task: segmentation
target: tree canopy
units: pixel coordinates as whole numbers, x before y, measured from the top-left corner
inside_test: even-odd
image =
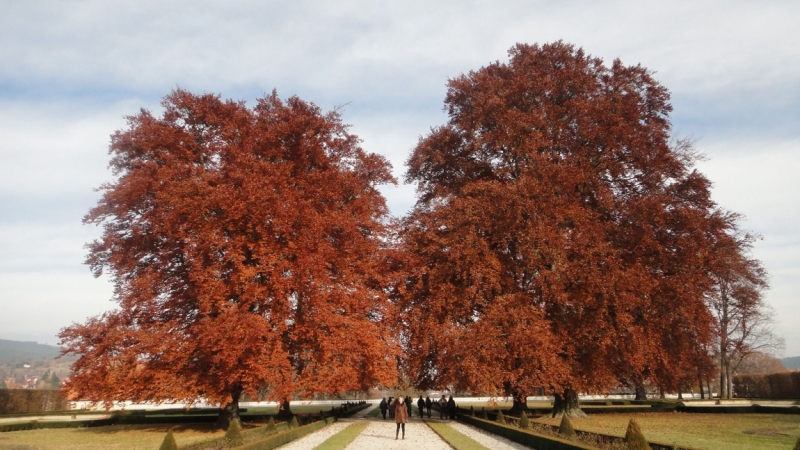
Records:
[[[690,143],[671,137],[669,92],[643,66],[626,66],[617,59],[609,65],[571,45],[560,42],[541,46],[519,44],[510,50],[510,62],[497,62],[449,81],[445,104],[450,120],[421,138],[408,161],[407,182],[417,182],[419,201],[405,220],[401,236],[407,256],[405,278],[397,294],[408,324],[409,362],[405,365],[419,385],[456,385],[459,389],[502,394],[524,394],[539,386],[564,395],[577,391],[600,390],[619,385],[636,386],[646,381],[665,388],[676,388],[683,371],[708,355],[694,351],[710,342],[712,319],[704,299],[715,283],[708,269],[713,266],[715,237],[733,232],[736,219],[716,206],[710,196],[710,181],[693,167],[697,157]],[[429,318],[428,322],[415,321],[413,316]]]
[[[64,329],[60,335],[67,352],[80,355],[67,388],[75,395],[88,400],[191,401],[205,400],[231,406],[235,417],[240,394],[266,392],[268,398],[359,390],[392,383],[397,379],[394,358],[398,350],[397,339],[381,322],[389,312],[381,271],[388,211],[376,185],[394,182],[388,162],[381,156],[365,152],[334,111],[324,115],[317,106],[293,97],[284,102],[274,92],[249,109],[244,103],[177,90],[164,98],[161,118],[144,110],[128,119],[128,127],[113,134],[110,149],[114,181],[101,187],[102,198],[83,220],[103,227],[102,238],[89,244],[87,262],[96,276],[108,272],[115,286],[114,297],[120,308]]]

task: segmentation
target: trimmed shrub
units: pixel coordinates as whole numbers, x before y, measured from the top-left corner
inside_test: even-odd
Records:
[[[496,417],[496,422],[500,423],[501,424],[506,424],[506,421],[504,416],[502,412],[502,410],[498,410],[498,413]]]
[[[289,427],[290,429],[297,428],[300,426],[296,415],[294,415],[289,425]]]
[[[571,438],[575,438],[576,434],[567,415],[562,415],[562,420],[558,431],[559,435],[564,437]]]
[[[335,418],[327,418],[302,427],[296,428],[267,437],[259,441],[247,444],[237,448],[237,450],[271,450],[318,430],[335,421]]]
[[[178,447],[172,432],[172,430],[169,430],[164,439],[158,450],[178,450]]]
[[[794,448],[794,450],[800,450],[800,437],[798,437],[796,444]]]
[[[224,439],[227,446],[232,447],[239,446],[244,444],[243,439],[240,420],[237,418],[231,420],[228,428],[225,434]]]
[[[276,425],[273,417],[271,415],[269,421],[265,429],[265,434],[271,434],[277,431]]]
[[[526,412],[522,411],[524,412],[521,412],[520,419],[518,425],[520,428],[525,429],[529,428],[530,425],[528,417]]]
[[[631,450],[652,450],[648,443],[641,430],[637,423],[631,419],[625,436],[625,441],[628,445]]]
[[[471,417],[475,417],[474,406],[471,405],[470,408],[470,415]]]

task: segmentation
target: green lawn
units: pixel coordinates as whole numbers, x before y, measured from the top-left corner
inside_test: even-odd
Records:
[[[430,427],[452,447],[457,450],[490,450],[471,438],[457,431],[445,423],[430,421],[426,421],[426,424]]]
[[[326,441],[314,448],[314,450],[342,450],[347,447],[350,443],[358,437],[369,424],[368,422],[361,422],[352,424],[328,439]]]
[[[152,450],[159,448],[167,432],[171,428],[179,446],[217,437],[223,436],[225,432],[214,429],[213,424],[188,424],[184,425],[116,425],[104,427],[59,429],[43,429],[0,433],[0,450],[12,449],[17,450]]]
[[[800,433],[800,415],[740,414],[715,414],[681,413],[670,413],[597,414],[584,418],[570,418],[574,429],[619,436],[624,436],[628,423],[631,418],[637,421],[646,437],[654,442],[671,443],[709,450],[749,450],[792,449]],[[560,424],[560,419],[542,418],[533,421],[555,425]]]

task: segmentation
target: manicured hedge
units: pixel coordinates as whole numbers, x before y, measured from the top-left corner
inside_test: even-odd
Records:
[[[594,450],[597,448],[582,444],[554,437],[542,435],[534,432],[502,425],[498,423],[469,416],[465,414],[458,414],[459,420],[487,431],[501,436],[518,443],[541,450]]]
[[[516,442],[543,450],[559,449],[582,449],[586,448],[591,449],[596,448],[575,442],[537,433],[531,430],[525,430],[514,428],[514,425],[504,427],[493,421],[482,420],[472,417],[467,414],[458,414],[460,420],[488,431],[505,437]],[[616,436],[588,432],[579,430],[574,430],[578,436],[585,436],[593,439],[597,442],[603,442],[607,444],[622,446],[625,443],[623,438]],[[692,450],[691,448],[668,444],[650,442],[651,450]],[[526,435],[532,435],[539,439],[545,439],[569,444],[574,447],[564,447],[559,444],[547,444],[549,447],[539,443]],[[504,434],[489,428],[493,426],[496,427],[502,427]],[[510,419],[514,423],[520,419],[510,416],[506,416],[506,420]],[[550,428],[557,432],[559,427],[553,424]],[[520,436],[527,440],[516,440]],[[481,423],[475,423],[471,420],[477,420]],[[515,433],[523,433],[522,436]],[[489,427],[483,425],[489,424]]]
[[[18,423],[4,424],[0,424],[0,432],[21,431],[37,429],[66,428],[79,428],[103,426],[113,425],[115,423],[113,417],[106,419],[85,420],[45,421],[41,422],[37,421],[31,421]]]
[[[64,410],[68,409],[68,403],[59,390],[55,389],[0,389],[0,414],[30,413],[47,411]]]
[[[765,375],[736,375],[733,379],[734,391],[737,397],[744,398],[794,399],[800,398],[800,372],[785,372]]]
[[[246,444],[235,448],[235,450],[271,450],[286,444],[306,435],[318,430],[337,420],[334,416],[319,421],[270,436],[258,441]]]
[[[180,450],[204,450],[210,448],[227,448],[225,445],[225,438],[223,436],[217,438],[205,440],[184,446],[179,446]],[[261,434],[266,436],[266,424],[265,426],[243,431],[242,435],[246,440],[253,439],[253,436]],[[281,422],[276,424],[276,432],[271,433],[270,436],[288,429],[288,422]]]

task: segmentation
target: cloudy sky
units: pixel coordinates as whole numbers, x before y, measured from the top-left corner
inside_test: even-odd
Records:
[[[125,125],[124,116],[145,108],[158,112],[161,97],[177,87],[250,102],[275,88],[282,97],[297,95],[327,110],[345,104],[343,118],[362,139],[365,149],[388,156],[399,179],[408,153],[421,135],[447,119],[441,109],[448,79],[498,60],[507,61],[507,50],[517,42],[540,43],[564,40],[606,60],[645,65],[672,92],[674,132],[681,137],[692,137],[708,159],[699,166],[715,183],[714,196],[719,205],[747,216],[743,226],[764,236],[753,251],[771,273],[771,288],[765,296],[777,313],[776,332],[786,338],[786,356],[800,356],[800,199],[800,26],[800,2],[704,1],[492,1],[284,1],[30,1],[0,0],[0,327],[0,338],[55,343],[58,329],[114,307],[108,280],[93,278],[83,262],[85,243],[99,236],[99,229],[81,225],[81,218],[99,197],[93,189],[112,177],[107,169],[109,134]],[[395,215],[402,215],[414,201],[413,185],[385,188],[384,192]]]

